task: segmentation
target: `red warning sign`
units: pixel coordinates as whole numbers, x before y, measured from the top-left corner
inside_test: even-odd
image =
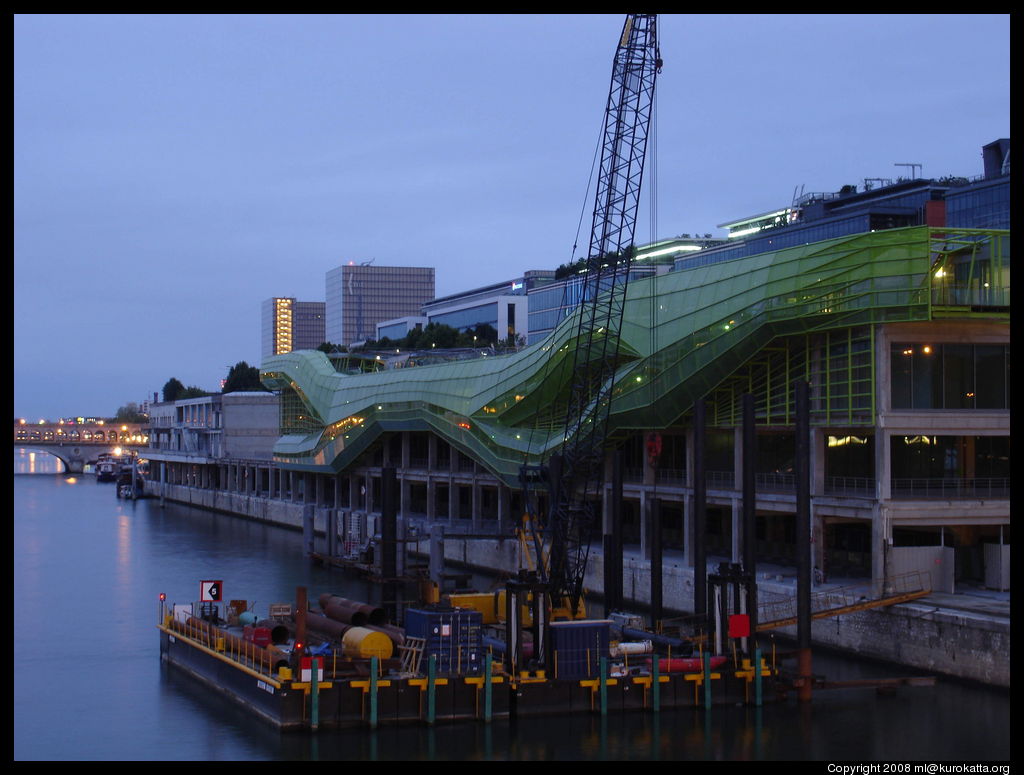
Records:
[[[750,619],[748,614],[734,614],[729,616],[728,634],[730,638],[741,638],[750,636]]]

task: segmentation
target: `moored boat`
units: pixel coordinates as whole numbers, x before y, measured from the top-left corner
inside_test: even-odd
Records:
[[[111,482],[116,480],[121,469],[121,459],[108,453],[105,453],[100,455],[95,468],[98,482]]]

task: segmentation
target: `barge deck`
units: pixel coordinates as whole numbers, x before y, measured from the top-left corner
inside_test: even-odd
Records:
[[[646,712],[740,702],[761,703],[762,699],[786,696],[772,655],[753,660],[702,654],[689,658],[643,654],[615,658],[599,648],[582,659],[562,654],[562,675],[539,668],[508,673],[500,657],[491,648],[467,649],[465,639],[457,643],[460,617],[466,632],[465,617],[477,613],[468,609],[447,609],[445,624],[434,626],[431,611],[425,612],[434,637],[414,638],[396,628],[348,622],[340,645],[324,634],[321,614],[297,605],[291,615],[257,620],[243,603],[222,619],[220,610],[205,603],[171,607],[161,601],[160,659],[283,731],[472,721],[487,722],[530,716]],[[389,629],[390,645],[381,649],[367,633],[381,633]]]

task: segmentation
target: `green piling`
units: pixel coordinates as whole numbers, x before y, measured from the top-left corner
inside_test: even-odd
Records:
[[[706,649],[702,655],[703,662],[704,682],[704,707],[710,711],[712,694],[711,689],[711,673],[710,654]]]
[[[427,724],[434,724],[436,711],[435,706],[435,690],[436,668],[436,655],[431,655],[429,659],[427,691]]]
[[[754,662],[755,704],[756,708],[762,706],[762,683],[761,668],[762,654],[760,648],[755,648],[754,653]]]
[[[372,656],[370,662],[370,695],[369,699],[370,705],[370,727],[376,729],[378,720],[378,688],[377,684],[378,660],[378,656]]]
[[[600,697],[601,715],[606,717],[607,713],[607,658],[602,656],[600,659]]]
[[[319,718],[319,695],[318,690],[319,678],[318,673],[319,659],[314,657],[311,662],[311,727],[314,731],[318,728]]]
[[[656,652],[653,657],[652,686],[652,699],[653,711],[656,713],[660,712],[660,658]]]
[[[492,657],[489,652],[485,657],[484,668],[484,717],[485,723],[490,723],[492,719]]]

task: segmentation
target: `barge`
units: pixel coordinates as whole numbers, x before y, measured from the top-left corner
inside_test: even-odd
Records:
[[[785,696],[772,690],[779,678],[773,654],[765,658],[758,650],[751,660],[736,655],[713,655],[699,648],[692,654],[657,654],[651,641],[615,641],[612,620],[579,620],[550,623],[551,659],[545,665],[505,658],[502,639],[488,636],[494,625],[476,608],[434,603],[406,610],[402,629],[387,623],[374,607],[330,594],[319,596],[319,608],[308,603],[304,588],[298,589],[295,603],[274,604],[261,616],[243,599],[225,603],[211,595],[220,582],[202,582],[200,602],[173,605],[160,596],[160,659],[283,731],[465,721],[492,722],[518,717],[634,711],[646,712],[738,702],[760,703],[766,696]]]

